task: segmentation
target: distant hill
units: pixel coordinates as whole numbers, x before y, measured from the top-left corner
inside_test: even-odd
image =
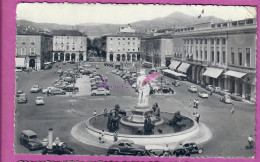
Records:
[[[146,21],[146,20],[134,22],[130,25],[135,27],[137,32],[145,32],[146,29],[152,28],[156,28],[161,29],[174,27],[189,26],[197,23],[204,22],[210,22],[208,21],[216,22],[220,22],[224,20],[213,16],[203,17],[199,19],[195,16],[191,16],[180,12],[175,12],[165,17],[159,18],[158,18],[151,20]],[[124,26],[128,24],[123,25],[121,24],[113,24],[91,23],[87,23],[75,25],[74,26],[70,25],[64,25],[52,23],[36,23],[25,20],[18,20],[16,25],[23,26],[28,26],[52,30],[50,31],[57,30],[78,30],[88,35],[95,36],[99,37],[100,36],[107,34],[116,33],[118,30],[120,26]]]

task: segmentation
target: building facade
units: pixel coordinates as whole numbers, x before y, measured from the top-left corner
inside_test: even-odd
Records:
[[[73,61],[77,62],[82,61],[86,61],[87,59],[87,36],[77,31],[61,31],[57,32],[54,32],[53,37],[53,55],[52,60],[55,61],[62,61],[60,62],[67,61]]]
[[[22,59],[24,62],[24,67],[20,66],[19,68],[28,68],[30,67],[36,70],[39,70],[43,68],[43,63],[46,62],[51,61],[52,43],[52,37],[53,36],[44,34],[36,33],[31,34],[27,33],[18,33],[18,35],[16,35],[16,58],[19,58],[20,62]]]
[[[124,62],[126,61],[131,62],[135,62],[140,61],[141,57],[140,52],[140,47],[141,37],[142,35],[138,33],[120,33],[116,34],[113,34],[102,37],[104,47],[106,51],[106,61],[109,62]]]
[[[256,30],[256,19],[245,19],[247,20],[225,22],[213,24],[209,23],[198,24],[191,28],[184,28],[176,30],[173,36],[173,47],[172,60],[181,62],[189,66],[185,71],[180,70],[181,72],[185,72],[190,80],[196,83],[204,86],[209,84],[222,89],[226,89],[233,93],[239,94],[244,98],[248,100],[255,101],[256,85]]]
[[[166,58],[173,53],[173,48],[172,43],[173,45],[173,40],[171,35],[160,35],[162,36],[143,37],[141,40],[141,51],[142,59],[145,61],[153,64],[153,67],[167,66],[168,63]]]

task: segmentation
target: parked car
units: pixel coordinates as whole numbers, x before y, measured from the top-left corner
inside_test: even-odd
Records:
[[[20,96],[21,93],[22,95],[23,91],[21,88],[19,91],[18,89],[15,96],[18,97]]]
[[[43,147],[42,154],[43,155],[49,154],[50,155],[74,155],[75,153],[74,149],[69,147],[68,146],[66,143],[62,142],[61,142],[56,145],[52,147],[54,148],[50,149],[46,148],[48,147]]]
[[[42,146],[42,142],[38,137],[38,136],[34,131],[30,130],[26,130],[22,131],[22,132],[20,136],[20,139],[19,140],[21,145],[23,145],[29,149],[31,152],[31,150],[42,149],[43,145]]]
[[[166,85],[170,85],[170,82],[167,80],[165,80],[164,83]]]
[[[22,72],[22,69],[17,69],[16,67],[15,72]]]
[[[23,94],[20,94],[17,100],[18,100],[18,103],[27,103],[27,97],[25,93],[21,93]]]
[[[32,93],[37,93],[41,91],[43,89],[38,85],[33,85],[30,91]]]
[[[190,156],[192,154],[197,153],[201,154],[203,151],[203,149],[195,143],[193,142],[191,143],[186,143],[181,146],[178,147],[178,145],[174,151],[173,150],[173,155],[176,155],[176,157],[181,156]]]
[[[223,96],[226,95],[230,95],[232,94],[228,91],[230,90],[224,89],[222,90],[221,91],[220,89],[219,94]]]
[[[157,69],[153,68],[149,70],[149,74],[153,74],[152,73],[156,72],[156,70]]]
[[[44,100],[42,96],[38,96],[35,101],[36,105],[44,105],[45,104]]]
[[[98,89],[91,91],[91,95],[93,96],[98,95],[110,95],[110,91],[105,88],[98,88]]]
[[[220,100],[220,101],[225,103],[230,104],[232,103],[231,99],[229,95],[225,95],[221,97]]]
[[[112,72],[114,74],[116,74],[117,70],[115,69],[113,69]]]
[[[214,89],[212,85],[207,85],[206,88],[206,90],[211,91],[215,90]]]
[[[157,92],[159,93],[172,94],[174,93],[173,89],[170,87],[163,87],[159,89],[158,90]]]
[[[42,93],[45,94],[47,93],[48,90],[49,92],[53,89],[59,89],[55,87],[47,87],[47,88],[42,90]]]
[[[195,93],[199,91],[198,90],[196,86],[189,86],[188,91],[193,92],[191,93]]]
[[[110,146],[108,150],[108,154],[115,154],[115,155],[119,154],[123,154],[138,155],[138,156],[145,155],[146,153],[145,147],[140,145],[134,144],[133,141],[125,139],[126,140],[119,140]]]
[[[202,91],[198,93],[198,96],[202,98],[208,98],[208,93],[206,91]]]
[[[230,95],[230,98],[233,100],[238,101],[242,101],[243,99],[241,95],[236,93],[234,93]]]
[[[214,91],[215,93],[219,93],[221,89],[219,88],[221,87],[214,87]]]
[[[66,93],[67,92],[61,89],[57,89],[59,88],[55,89],[50,89],[49,93],[52,95],[65,95]]]
[[[174,87],[180,86],[180,81],[178,80],[174,80],[172,83],[172,85],[176,86]]]
[[[68,85],[61,90],[63,90],[67,92],[74,92],[72,91],[77,92],[79,91],[79,88],[75,86],[71,85]]]

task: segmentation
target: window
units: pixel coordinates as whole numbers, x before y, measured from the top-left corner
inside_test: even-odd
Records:
[[[127,50],[130,51],[130,49]]]
[[[120,38],[117,39],[120,40]]]
[[[187,41],[187,44],[189,44],[189,38]]]
[[[214,39],[211,39],[211,44],[214,44]]]
[[[122,39],[125,40],[125,38]]]
[[[193,44],[193,39],[191,39],[191,44]]]
[[[225,45],[226,43],[226,41],[224,37],[222,40],[222,44]]]
[[[200,59],[202,59],[202,55],[203,51],[201,49],[200,54]]]
[[[250,61],[251,54],[250,53],[250,48],[246,48],[246,61],[245,65],[246,67],[250,67],[251,66]]]
[[[211,51],[211,61],[214,62],[214,51]]]
[[[127,39],[130,40],[130,38]]]
[[[135,45],[135,42],[133,42],[133,45]]]
[[[113,38],[110,38],[110,40],[113,40]]]
[[[118,51],[120,51],[120,48],[118,48]]]
[[[66,38],[69,39],[69,37]]]
[[[31,38],[30,41],[31,45],[34,45],[35,43],[35,38]]]
[[[220,55],[218,50],[217,53],[217,58],[216,62],[219,63],[220,61]]]
[[[27,39],[23,38],[22,37],[21,42],[23,45],[26,44],[26,40]]]
[[[135,40],[135,38],[132,39]]]
[[[26,48],[22,47],[24,48],[21,48],[21,55],[26,55]]]
[[[140,49],[141,48],[138,48],[138,52]]]
[[[73,45],[72,48],[72,50],[75,50],[75,45]]]
[[[184,40],[184,44],[186,44],[186,40]]]
[[[128,45],[130,45],[130,42],[128,42]]]
[[[207,39],[205,39],[205,44],[207,44]]]
[[[235,64],[235,59],[234,54],[235,56],[234,50],[235,49],[231,47],[231,64]]]
[[[207,60],[207,51],[204,51],[204,60]]]
[[[226,56],[225,51],[222,51],[222,62],[225,63],[226,61]]]
[[[31,55],[35,55],[35,48],[30,48],[30,53]]]
[[[135,49],[132,50],[135,51]]]
[[[239,65],[242,65],[242,48],[238,48],[238,59]]]
[[[198,50],[196,50],[196,57],[198,60]]]
[[[118,42],[118,45],[120,45],[120,42]]]
[[[219,38],[216,39],[216,44],[219,45]]]
[[[67,44],[66,48],[67,46],[67,50],[69,50],[69,46]]]
[[[203,39],[200,39],[200,44],[202,44],[203,43]]]

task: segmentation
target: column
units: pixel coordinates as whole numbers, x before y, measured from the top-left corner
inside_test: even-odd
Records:
[[[79,53],[76,53],[75,60],[75,62],[79,62]]]
[[[216,63],[216,38],[214,38],[214,66]]]
[[[245,95],[246,90],[245,86],[246,88],[244,81],[242,84],[242,98],[245,98],[246,94]],[[248,95],[248,94],[247,93],[247,95]]]
[[[130,62],[132,62],[132,54],[128,54],[130,55]]]
[[[236,77],[235,80],[235,93],[238,93],[238,86],[237,88],[238,84],[237,81],[238,81]]]
[[[200,53],[201,48],[200,47],[200,39],[198,39],[198,43],[197,47],[198,51],[198,56],[197,60],[201,60]]]
[[[58,61],[60,61],[60,53],[58,53]]]
[[[195,72],[195,67],[196,66],[192,65],[192,81],[196,80],[195,79],[195,74],[196,70]]]
[[[205,40],[206,39],[202,38],[202,48],[201,46],[202,52],[202,56],[201,60],[204,61],[205,61]]]
[[[256,86],[254,85],[250,85],[251,87],[250,97],[250,101],[251,101],[255,102],[256,100],[255,96],[256,98]]]
[[[86,52],[83,52],[83,61],[87,61],[87,56]]]
[[[113,55],[113,62],[116,62],[116,56],[118,55],[114,54]]]
[[[222,43],[222,38],[219,38],[219,46],[220,60],[220,64],[223,65],[223,56]]]
[[[71,61],[71,54],[69,54],[70,58],[69,61]]]
[[[53,61],[54,63],[55,59],[54,57],[55,53],[53,53]]]
[[[230,90],[228,86],[228,79],[226,75],[224,78],[224,89],[226,89]]]

